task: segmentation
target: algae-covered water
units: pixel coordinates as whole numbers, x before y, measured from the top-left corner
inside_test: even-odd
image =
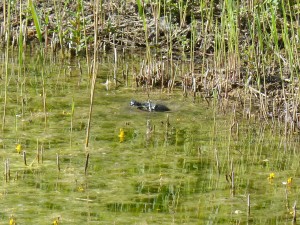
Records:
[[[169,93],[165,90],[137,88],[130,76],[142,66],[142,56],[132,55],[114,65],[113,55],[106,55],[100,60],[92,115],[89,146],[85,149],[86,133],[90,103],[90,91],[91,79],[85,59],[62,60],[58,57],[41,59],[39,55],[26,55],[23,66],[18,63],[17,57],[11,56],[6,67],[3,55],[1,59],[1,74],[0,86],[1,122],[2,128],[0,140],[2,166],[0,168],[2,176],[0,191],[0,224],[9,224],[15,221],[19,224],[67,224],[276,224],[291,223],[295,212],[292,207],[299,199],[299,136],[285,137],[281,135],[281,128],[273,124],[257,120],[247,121],[229,105],[225,114],[217,99],[212,99],[208,102],[199,97],[183,97],[181,89]],[[168,112],[143,112],[129,105],[131,99],[143,101],[151,100],[168,106],[172,110]],[[117,76],[117,87],[114,84],[113,76]],[[128,71],[129,78],[124,77],[124,70]],[[90,159],[86,168],[87,153]],[[24,160],[24,151],[26,155],[26,166]]]

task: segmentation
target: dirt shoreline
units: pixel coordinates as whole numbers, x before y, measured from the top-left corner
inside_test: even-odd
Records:
[[[170,13],[166,13],[166,16],[161,16],[153,17],[153,4],[147,4],[144,8],[146,25],[139,14],[138,7],[134,1],[125,1],[124,3],[117,1],[107,2],[102,4],[99,19],[99,28],[98,32],[99,38],[99,48],[103,50],[108,50],[113,47],[123,48],[142,47],[146,47],[146,41],[150,46],[168,50],[168,36],[172,31],[172,46],[174,50],[181,51],[183,40],[179,40],[179,38],[187,40],[191,38],[191,22],[189,16],[186,15],[184,21],[180,19],[177,11],[171,19]],[[79,52],[86,48],[91,49],[93,44],[94,30],[94,6],[92,1],[82,1],[82,5],[74,3],[66,4],[62,2],[50,3],[47,1],[36,1],[34,4],[39,20],[43,36],[43,43],[55,49],[60,47]],[[16,44],[20,34],[20,15],[23,28],[23,32],[25,43],[38,42],[37,32],[29,6],[26,1],[21,7],[18,5],[12,6],[10,17],[10,41]],[[0,2],[0,20],[2,20],[0,34],[0,44],[5,45],[7,38],[6,34],[8,23],[8,6]],[[193,12],[194,16],[199,18],[198,12]],[[59,29],[62,30],[63,34],[60,38]],[[185,51],[189,52],[189,46],[187,45]],[[198,35],[197,40],[203,38]],[[200,22],[197,18],[194,21]]]

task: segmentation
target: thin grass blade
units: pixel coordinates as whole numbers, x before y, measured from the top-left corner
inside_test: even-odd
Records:
[[[34,23],[36,29],[37,35],[38,38],[40,43],[42,42],[42,33],[40,23],[39,17],[36,11],[34,4],[33,5],[32,0],[29,0],[29,4],[30,8]]]

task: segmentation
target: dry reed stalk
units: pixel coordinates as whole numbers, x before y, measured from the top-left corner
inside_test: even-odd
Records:
[[[217,149],[215,149],[215,155],[216,163],[218,174],[219,176],[221,173],[220,168],[220,164],[219,160],[218,153]]]
[[[296,207],[297,201],[295,201],[293,207],[293,224],[296,224]]]
[[[23,157],[24,165],[27,166],[26,153],[26,151],[23,151]]]
[[[289,210],[289,206],[288,195],[288,191],[287,186],[285,190],[285,194],[286,206],[287,210]]]
[[[248,194],[247,199],[247,216],[250,216],[250,206],[251,208],[250,204],[251,206],[250,199],[250,194]]]
[[[113,35],[113,39],[114,51],[114,64],[116,65],[118,60],[117,53],[117,48],[115,42],[115,35]]]
[[[45,129],[47,125],[47,118],[46,103],[46,98],[45,83],[44,74],[44,70],[42,70],[42,85],[43,103],[44,117]]]
[[[10,179],[10,170],[9,163],[9,159],[6,159],[5,162],[5,178],[6,184]]]
[[[40,162],[40,157],[39,146],[39,142],[37,138],[37,148],[36,149],[37,157],[38,165]]]
[[[235,190],[234,175],[233,162],[233,158],[231,161],[231,193],[233,197],[235,194]]]
[[[43,158],[44,146],[42,144],[40,154],[41,162],[43,165]]]
[[[9,47],[10,39],[10,22],[11,24],[10,17],[10,5],[12,4],[8,4],[7,13],[7,19],[6,16],[6,11],[3,12],[5,19],[4,17],[4,21],[6,21],[4,24],[5,29],[4,31],[6,36],[7,36],[5,52],[5,73],[4,96],[3,112],[2,125],[2,131],[3,131],[5,127],[6,117],[7,98],[7,94],[8,78],[8,73],[9,51],[10,45]],[[3,10],[6,8],[6,3],[2,4],[4,5]]]
[[[89,153],[87,153],[86,158],[85,165],[85,169],[84,172],[85,170],[85,175],[87,175],[87,171],[89,162]]]
[[[56,162],[58,171],[60,172],[60,162],[59,155],[60,154],[56,153]]]
[[[89,144],[90,131],[91,123],[92,113],[94,98],[94,93],[96,80],[97,74],[97,61],[98,47],[97,43],[98,37],[98,22],[99,4],[99,0],[96,0],[95,4],[94,21],[95,19],[94,26],[94,51],[93,68],[93,72],[91,88],[90,103],[89,115],[87,128],[86,137],[85,148],[87,148]]]

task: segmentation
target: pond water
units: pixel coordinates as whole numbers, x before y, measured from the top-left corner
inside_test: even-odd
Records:
[[[209,103],[201,98],[183,97],[182,90],[166,91],[136,88],[131,78],[125,79],[123,75],[126,69],[129,75],[139,70],[143,64],[141,54],[129,54],[115,65],[113,55],[104,55],[99,62],[99,70],[96,86],[90,133],[89,146],[85,149],[86,133],[90,102],[90,78],[87,65],[84,58],[64,60],[58,56],[41,59],[38,54],[27,54],[24,59],[24,65],[19,65],[17,56],[12,52],[6,68],[5,57],[1,54],[1,124],[3,128],[0,141],[2,166],[0,170],[3,175],[0,196],[1,202],[0,224],[7,224],[13,219],[19,224],[53,224],[56,219],[60,224],[275,224],[292,223],[294,211],[293,206],[299,199],[299,136],[285,137],[281,135],[281,128],[270,123],[254,120],[244,120],[240,114],[234,115],[230,105],[225,114],[213,98]],[[171,112],[143,112],[129,105],[131,99],[145,101],[149,98],[154,101],[167,105]],[[117,85],[104,86],[105,81],[112,79],[115,73],[119,81]],[[88,165],[85,172],[87,152],[89,156]],[[23,152],[27,152],[25,165]]]

